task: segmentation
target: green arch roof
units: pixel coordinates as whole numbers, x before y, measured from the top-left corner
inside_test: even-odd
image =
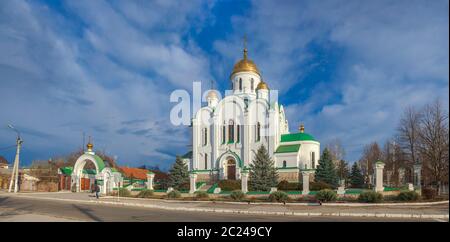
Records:
[[[294,133],[290,134],[282,134],[281,137],[281,142],[285,142],[300,141],[316,141],[314,137],[312,135],[305,133]]]
[[[106,167],[104,161],[97,155],[93,155],[94,158],[98,166],[99,172],[100,172]]]

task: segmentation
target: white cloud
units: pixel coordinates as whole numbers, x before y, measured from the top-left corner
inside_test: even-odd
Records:
[[[72,19],[63,16],[51,9],[36,3],[21,1],[2,1],[0,21],[0,64],[2,101],[0,106],[4,115],[0,115],[0,123],[13,123],[24,131],[24,154],[34,154],[33,158],[47,159],[52,156],[67,153],[81,146],[83,131],[93,136],[95,147],[118,156],[121,162],[130,164],[167,165],[163,163],[174,159],[173,152],[188,150],[187,127],[172,128],[168,122],[171,105],[168,95],[173,88],[189,88],[194,80],[210,78],[208,63],[205,57],[195,51],[195,42],[182,35],[191,28],[189,20],[195,21],[196,17],[204,8],[200,1],[194,5],[180,4],[175,17],[170,21],[165,14],[177,3],[157,2],[157,8],[145,1],[136,14],[130,9],[121,8],[124,2],[84,1],[68,1],[63,7],[71,13]],[[0,145],[10,143],[14,136],[5,129],[0,129]],[[153,12],[152,21],[140,17]],[[83,22],[82,26],[72,23],[78,20]],[[146,120],[134,124],[129,120]],[[131,8],[139,2],[134,2],[127,5]]]
[[[448,1],[344,1],[290,1],[280,2],[255,0],[247,17],[235,16],[235,35],[249,34],[250,43],[250,54],[256,61],[270,86],[279,90],[281,96],[293,87],[307,89],[307,99],[287,105],[286,110],[292,131],[295,131],[299,122],[305,122],[308,130],[325,144],[333,138],[340,138],[348,150],[348,159],[354,161],[358,158],[364,144],[373,141],[382,142],[393,135],[402,109],[408,105],[420,106],[438,97],[448,101],[449,64],[448,47]],[[325,66],[333,69],[329,80],[317,80],[315,85],[302,85],[310,67],[321,68],[322,63],[315,61],[329,61],[317,56],[317,51],[310,46],[318,46],[329,52],[335,51],[339,52],[337,66]],[[239,38],[231,37],[229,40],[217,41],[215,46],[217,51],[225,55],[229,45],[239,46]]]

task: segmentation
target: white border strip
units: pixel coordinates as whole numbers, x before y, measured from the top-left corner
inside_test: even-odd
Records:
[[[151,204],[128,203],[108,201],[86,200],[65,199],[59,198],[37,197],[28,196],[24,195],[19,196],[13,196],[16,197],[24,197],[34,199],[73,202],[100,204],[105,204],[123,206],[141,207],[158,209],[169,210],[173,211],[174,210],[184,211],[201,212],[229,213],[242,214],[265,215],[304,216],[310,217],[311,216],[326,216],[349,217],[377,217],[400,218],[409,218],[432,219],[449,219],[449,214],[398,214],[376,213],[343,213],[339,212],[333,213],[322,213],[318,212],[314,213],[296,212],[292,211],[286,212],[257,211],[229,209],[205,208],[170,207]],[[0,194],[0,196],[4,196],[4,194]]]

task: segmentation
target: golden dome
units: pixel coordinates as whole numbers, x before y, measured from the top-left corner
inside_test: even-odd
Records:
[[[89,142],[87,145],[87,149],[89,150],[92,150],[93,146],[93,144]]]
[[[267,85],[264,81],[261,81],[257,86],[256,90],[265,89],[265,90],[269,90],[268,86]]]
[[[247,58],[247,49],[244,49],[244,58],[237,62],[234,66],[231,76],[239,72],[253,72],[259,75],[260,75],[259,69],[253,61]]]
[[[217,91],[213,90],[210,90],[207,95],[207,98],[216,98],[217,99],[218,98]]]

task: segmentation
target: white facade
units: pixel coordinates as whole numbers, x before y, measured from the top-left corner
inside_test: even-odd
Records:
[[[261,145],[264,145],[273,159],[280,175],[280,179],[295,180],[301,169],[313,169],[318,165],[320,145],[312,136],[303,132],[303,128],[299,133],[290,134],[288,124],[283,107],[275,100],[271,100],[269,96],[270,92],[266,84],[262,80],[256,65],[248,59],[244,49],[244,58],[237,63],[230,78],[232,83],[232,92],[220,100],[215,91],[210,91],[207,96],[208,105],[198,110],[192,121],[192,156],[183,156],[184,160],[188,162],[189,170],[198,174],[198,180],[219,179],[241,179],[241,171],[248,168],[254,157],[255,153]],[[290,174],[284,177],[283,173]]]

